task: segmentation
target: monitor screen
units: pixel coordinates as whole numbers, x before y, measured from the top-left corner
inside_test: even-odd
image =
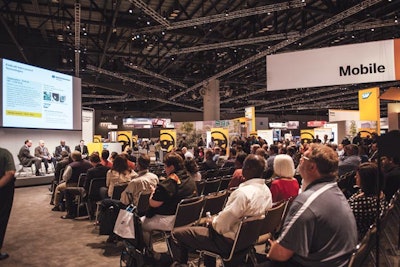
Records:
[[[72,76],[49,70],[5,59],[1,59],[1,99],[2,107],[0,122],[0,127],[30,128],[45,129],[82,130],[81,115],[81,80]]]

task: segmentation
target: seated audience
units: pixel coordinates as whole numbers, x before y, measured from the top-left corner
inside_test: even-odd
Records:
[[[129,145],[125,146],[124,151],[121,153],[127,156],[125,157],[130,161],[134,163],[136,163],[137,159],[133,154],[132,156],[133,151],[131,147]]]
[[[62,158],[61,152],[64,151],[66,151],[69,156],[71,152],[70,147],[65,144],[65,140],[61,140],[60,143],[60,145],[55,148],[55,152],[54,155],[57,161],[61,160]]]
[[[167,179],[160,181],[150,197],[149,203],[150,207],[146,215],[141,218],[143,223],[142,225],[144,237],[144,239],[149,249],[151,249],[150,238],[151,231],[156,230],[168,231],[172,230],[173,225],[175,218],[176,209],[178,204],[182,199],[192,197],[197,195],[195,181],[189,178],[183,165],[183,161],[182,157],[175,153],[168,153],[164,159],[164,168],[167,175]]]
[[[77,209],[74,199],[76,195],[80,195],[83,189],[84,195],[89,193],[90,182],[95,178],[106,178],[106,175],[109,169],[108,167],[104,166],[100,163],[100,156],[96,153],[92,153],[89,158],[92,168],[88,169],[85,180],[83,183],[83,187],[79,188],[80,187],[67,187],[65,190],[65,194],[67,214],[60,217],[63,219],[72,219],[76,217],[76,213]],[[94,214],[90,214],[91,217]]]
[[[275,177],[272,182],[270,188],[272,195],[273,203],[277,202],[291,198],[297,197],[299,190],[299,185],[297,180],[293,177],[295,173],[294,163],[292,158],[288,155],[280,154],[275,157],[274,162],[274,169]]]
[[[56,159],[49,153],[48,149],[43,145],[45,144],[43,140],[40,140],[39,142],[39,146],[38,146],[35,148],[34,153],[35,157],[40,158],[43,163],[44,163],[46,174],[49,174],[48,167],[49,169],[49,162],[51,162],[55,168],[56,163]]]
[[[205,161],[201,163],[200,168],[203,171],[209,170],[218,169],[218,167],[216,163],[213,159],[213,152],[211,150],[207,150],[205,153]]]
[[[89,161],[82,159],[82,156],[80,152],[75,150],[71,153],[71,157],[73,162],[66,166],[62,177],[63,181],[58,184],[55,190],[54,203],[53,211],[64,211],[65,207],[61,197],[61,193],[68,187],[76,187],[79,180],[80,174],[85,173],[92,167]]]
[[[299,170],[303,180],[302,193],[298,195],[292,203],[286,216],[281,234],[276,240],[270,240],[271,247],[267,256],[269,259],[285,263],[278,266],[324,266],[329,267],[346,266],[357,244],[357,232],[355,220],[347,200],[337,185],[338,154],[328,146],[319,144],[311,144],[304,153],[299,165]],[[276,266],[275,262],[268,262],[262,266]]]
[[[235,163],[235,167],[236,169],[233,174],[231,179],[228,185],[228,189],[239,186],[239,184],[240,184],[245,181],[245,177],[242,174],[242,169],[245,158],[246,160],[247,154],[243,152],[240,152],[236,157]]]
[[[355,217],[357,226],[358,234],[358,240],[361,240],[371,225],[375,223],[377,216],[377,202],[378,196],[380,199],[380,211],[382,212],[387,204],[385,200],[383,192],[377,192],[378,168],[376,164],[367,162],[360,165],[356,173],[356,183],[360,190],[349,198],[348,201]]]
[[[228,254],[233,244],[233,240],[237,231],[240,220],[245,217],[252,216],[258,216],[264,214],[266,210],[272,207],[272,200],[270,191],[261,177],[265,167],[265,160],[256,155],[249,155],[244,162],[243,167],[243,174],[245,178],[245,182],[241,183],[237,189],[230,195],[224,208],[218,215],[213,218],[209,227],[195,226],[197,227],[182,227],[175,229],[172,236],[169,240],[174,261],[174,266],[178,264],[186,264],[188,260],[188,251],[199,250],[203,249],[224,255]],[[215,266],[215,262],[214,258],[205,257],[205,266]]]
[[[108,160],[110,156],[110,154],[109,150],[105,149],[103,151],[102,149],[101,158],[101,163],[104,167],[105,166],[109,168],[112,168],[113,163],[112,162]]]
[[[138,158],[137,163],[138,176],[130,181],[127,187],[121,195],[120,201],[125,205],[131,204],[136,205],[138,204],[139,196],[140,193],[151,193],[153,189],[157,186],[159,180],[156,174],[149,172],[150,159],[148,155],[144,154]],[[133,197],[130,199],[129,193]]]
[[[201,172],[200,174],[198,166],[196,162],[193,158],[192,158],[184,160],[184,164],[185,168],[190,178],[195,181],[201,181],[202,177]]]
[[[340,159],[339,164],[338,171],[338,175],[340,176],[348,172],[356,170],[359,166],[361,162],[361,160],[358,154],[358,146],[353,144],[349,144],[344,147],[344,157]]]
[[[67,151],[62,151],[61,153],[61,157],[60,161],[57,162],[55,168],[53,183],[54,186],[57,186],[62,180],[62,176],[66,166],[72,162],[72,160]],[[50,205],[54,205],[55,189],[54,187],[52,190],[52,195],[50,203]]]
[[[383,171],[384,175],[384,180],[383,191],[385,195],[387,201],[390,202],[391,199],[396,192],[396,191],[400,189],[400,159],[398,156],[394,157],[387,156],[383,156],[382,158],[381,156],[381,167]]]
[[[181,150],[184,156],[184,159],[193,159],[194,157],[194,155],[189,151],[188,150],[186,147],[182,147],[182,148]]]
[[[229,157],[224,163],[222,166],[222,168],[233,168],[235,165],[236,158],[237,154],[237,150],[235,148],[231,148],[229,152]]]
[[[134,171],[136,168],[136,163],[128,159],[128,154],[122,153],[118,155],[120,156],[118,157],[122,157],[122,158],[126,159],[127,163],[128,166],[131,171]],[[135,160],[136,162],[136,159]]]
[[[101,188],[101,195],[103,199],[107,198],[111,198],[114,190],[114,185],[120,185],[129,183],[133,178],[139,175],[128,166],[128,161],[125,156],[121,154],[116,157],[113,163],[113,167],[107,172],[106,179],[106,188]]]
[[[23,166],[32,166],[30,165],[34,164],[36,169],[35,175],[37,176],[40,176],[41,163],[41,159],[30,154],[30,150],[29,150],[32,145],[32,141],[30,140],[25,140],[24,144],[21,148],[18,155],[18,158]]]

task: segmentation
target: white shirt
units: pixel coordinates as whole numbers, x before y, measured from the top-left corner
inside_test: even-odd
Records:
[[[254,178],[240,184],[238,188],[234,191],[233,191],[228,200],[224,209],[213,219],[212,226],[217,232],[227,238],[234,239],[239,226],[240,221],[243,217],[250,216],[258,216],[264,214],[268,209],[272,207],[272,196],[268,187],[265,183],[265,180],[260,178]]]

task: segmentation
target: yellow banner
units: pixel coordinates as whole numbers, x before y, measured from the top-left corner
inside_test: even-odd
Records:
[[[100,135],[94,135],[93,138],[93,143],[101,143],[102,142],[101,138],[102,140],[102,136]]]
[[[211,128],[211,136],[214,140],[215,145],[225,150],[227,155],[229,155],[229,130],[226,128]]]
[[[305,130],[300,130],[300,137],[303,142],[310,143],[313,141],[314,137],[314,130],[312,129],[303,129]]]
[[[168,152],[172,151],[172,149],[176,147],[176,131],[174,130],[160,130],[160,141],[162,149],[164,149]]]
[[[376,121],[377,123],[377,128],[376,130],[379,135],[380,131],[380,101],[379,97],[380,95],[380,91],[378,87],[374,87],[374,88],[365,89],[363,90],[359,90],[358,94],[359,96],[359,103],[360,121]]]
[[[118,134],[117,141],[121,144],[123,148],[128,145],[131,147],[132,147],[132,131],[118,131],[117,134]]]

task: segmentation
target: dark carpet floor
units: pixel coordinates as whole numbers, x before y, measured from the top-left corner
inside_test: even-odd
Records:
[[[27,266],[31,267],[62,266],[119,266],[120,253],[122,249],[121,244],[120,246],[106,243],[107,236],[100,236],[93,223],[87,219],[71,220],[64,220],[59,217],[66,212],[54,212],[50,209],[54,206],[49,205],[51,195],[48,189],[48,185],[39,186],[16,188],[14,202],[10,220],[8,226],[2,251],[7,252],[10,256],[9,258],[0,262],[0,267],[18,267]]]

